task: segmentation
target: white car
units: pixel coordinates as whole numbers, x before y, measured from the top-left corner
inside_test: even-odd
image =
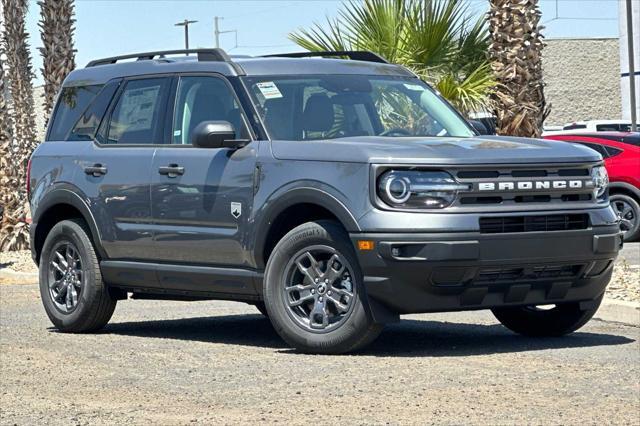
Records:
[[[626,120],[590,120],[586,121],[579,121],[565,124],[561,129],[558,129],[554,126],[543,133],[543,135],[560,134],[570,131],[572,133],[585,131],[586,132],[618,131],[627,132],[631,131],[631,122]]]

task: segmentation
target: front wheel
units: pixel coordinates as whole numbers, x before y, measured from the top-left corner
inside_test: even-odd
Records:
[[[278,334],[290,345],[302,352],[338,354],[360,349],[375,339],[382,330],[382,325],[374,323],[364,304],[364,288],[362,284],[362,275],[352,246],[347,234],[338,223],[330,221],[308,222],[295,228],[283,237],[274,249],[266,267],[264,283],[264,295],[269,318]]]
[[[495,317],[506,327],[515,332],[523,335],[539,337],[560,336],[574,332],[583,326],[591,319],[598,309],[603,297],[603,294],[587,309],[581,309],[578,302],[553,305],[551,307],[545,306],[533,306],[498,308],[492,310]]]

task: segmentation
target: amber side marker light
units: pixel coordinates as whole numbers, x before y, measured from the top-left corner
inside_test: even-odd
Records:
[[[362,251],[369,251],[374,249],[374,242],[370,240],[359,240],[358,243],[358,249]]]

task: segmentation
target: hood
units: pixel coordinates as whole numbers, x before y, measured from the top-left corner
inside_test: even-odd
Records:
[[[413,138],[378,137],[367,136],[313,141],[272,141],[272,151],[276,158],[286,160],[298,160],[390,164],[460,165],[467,164],[494,164],[595,162],[603,159],[596,151],[578,144],[549,140],[511,137],[483,136],[468,138],[417,137]]]

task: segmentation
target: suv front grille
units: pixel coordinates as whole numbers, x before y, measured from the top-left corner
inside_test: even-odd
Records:
[[[480,232],[487,234],[527,232],[541,232],[558,231],[579,230],[588,228],[589,220],[587,214],[559,214],[555,215],[517,216],[495,217],[486,217],[480,218]]]
[[[524,210],[563,208],[580,208],[589,207],[599,202],[593,195],[593,184],[590,177],[593,164],[584,164],[580,165],[570,164],[564,165],[552,164],[547,166],[523,166],[519,165],[479,168],[459,168],[451,170],[459,183],[469,185],[469,189],[459,192],[458,198],[452,207],[464,210],[482,210],[486,208],[508,210]]]

